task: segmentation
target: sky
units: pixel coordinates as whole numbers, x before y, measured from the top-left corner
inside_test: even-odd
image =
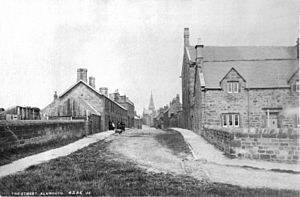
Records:
[[[235,45],[278,45],[282,46],[295,45],[299,27],[300,0],[175,0],[169,1],[163,0],[0,0],[0,107],[7,108],[14,105],[31,106],[42,108],[52,102],[55,90],[59,95],[75,83],[77,75],[77,68],[87,68],[89,76],[96,77],[96,88],[103,87],[108,87],[110,93],[118,89],[121,94],[126,94],[134,103],[138,114],[142,114],[143,108],[148,108],[151,91],[153,95],[155,107],[161,107],[169,103],[177,94],[181,95],[181,81],[180,76],[183,57],[183,28],[190,27],[190,42],[193,46],[200,36],[204,45],[230,46]]]

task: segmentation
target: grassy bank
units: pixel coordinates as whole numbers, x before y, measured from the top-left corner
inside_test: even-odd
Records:
[[[155,138],[161,145],[166,147],[167,148],[172,150],[172,151],[175,155],[179,155],[183,153],[186,154],[191,154],[191,152],[182,135],[178,132],[174,130],[168,129],[166,129],[164,133],[159,134],[155,136]]]
[[[0,166],[3,165],[7,164],[19,159],[32,155],[46,151],[54,148],[58,148],[62,146],[66,145],[79,139],[81,138],[79,138],[74,136],[66,139],[56,138],[58,139],[49,140],[48,142],[35,144],[29,144],[21,147],[15,148],[1,152],[0,153]]]
[[[129,161],[117,159],[118,156],[108,150],[109,142],[100,141],[74,153],[66,157],[58,158],[47,163],[31,167],[21,173],[0,179],[0,195],[12,195],[12,192],[36,192],[35,195],[41,195],[41,192],[55,192],[64,195],[73,194],[68,192],[87,194],[101,196],[164,196],[168,195],[183,196],[278,196],[298,196],[299,192],[291,191],[260,189],[250,189],[234,186],[222,184],[208,184],[187,176],[177,176],[170,174],[148,172],[140,168],[134,163]]]

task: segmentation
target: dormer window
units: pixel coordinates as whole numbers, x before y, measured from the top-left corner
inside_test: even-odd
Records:
[[[239,91],[239,83],[237,82],[228,82],[227,85],[227,92],[230,93],[238,93]]]

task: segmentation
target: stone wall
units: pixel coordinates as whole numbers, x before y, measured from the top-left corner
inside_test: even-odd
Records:
[[[196,99],[201,100],[201,120],[202,125],[212,125],[221,126],[221,114],[231,113],[238,114],[240,119],[239,126],[242,127],[256,127],[263,128],[267,127],[267,111],[275,116],[278,123],[277,127],[281,128],[290,127],[297,127],[297,117],[299,117],[299,93],[288,87],[274,88],[247,88],[247,82],[240,76],[236,70],[232,69],[221,81],[220,88],[200,90],[202,89],[197,86],[196,91],[201,91],[201,97]],[[227,88],[228,82],[234,82],[239,82],[239,88],[238,93],[228,93]],[[296,74],[293,79],[298,80]],[[292,79],[290,83],[294,81]]]
[[[266,118],[267,120],[266,110],[262,110],[262,108],[269,108],[271,112],[278,113],[278,121],[279,127],[293,127],[297,126],[296,123],[296,119],[295,115],[297,112],[299,116],[299,93],[295,92],[288,88],[283,89],[253,89],[249,90],[249,123],[250,123],[249,127],[266,127]]]
[[[0,152],[10,149],[15,148],[21,147],[30,144],[35,144],[44,143],[51,140],[58,139],[64,139],[72,137],[77,137],[79,138],[85,135],[87,135],[89,126],[87,122],[82,120],[63,121],[53,120],[55,121],[27,120],[24,121],[20,120],[14,121],[0,121]]]
[[[221,114],[226,113],[237,113],[240,117],[240,127],[258,127],[263,128],[267,127],[266,121],[267,119],[267,109],[269,109],[270,113],[276,113],[278,117],[278,127],[282,128],[289,127],[296,127],[297,123],[296,119],[299,114],[299,95],[288,88],[284,88],[280,89],[248,89],[250,90],[241,89],[239,93],[232,94],[228,93],[224,89],[216,90],[208,90],[203,93],[202,102],[203,100],[202,111],[202,117],[203,125],[212,125],[221,126]]]
[[[248,129],[244,128],[227,128],[215,126],[206,126],[202,132],[202,136],[208,141],[213,144],[219,149],[223,151],[227,156],[234,158],[243,158],[264,160],[277,162],[294,163],[300,163],[299,156],[300,155],[299,138],[300,128],[267,129],[261,128],[252,128]]]

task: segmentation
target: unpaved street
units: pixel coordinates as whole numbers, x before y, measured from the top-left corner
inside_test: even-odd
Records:
[[[111,150],[120,154],[136,162],[142,167],[152,171],[163,172],[170,172],[178,174],[184,174],[185,172],[181,166],[181,161],[182,159],[172,154],[171,150],[167,149],[157,142],[154,138],[155,135],[164,132],[163,130],[148,129],[146,130],[135,130],[127,131],[121,135],[115,136],[110,137],[114,139],[110,147]]]
[[[110,146],[110,149],[120,155],[120,157],[124,157],[134,161],[140,166],[152,171],[169,172],[177,174],[188,175],[198,179],[207,181],[208,182],[215,182],[224,183],[246,187],[255,188],[262,188],[283,189],[300,190],[299,182],[300,178],[299,174],[276,172],[265,169],[255,169],[246,167],[226,165],[208,161],[204,158],[199,158],[198,160],[187,154],[178,156],[173,154],[171,150],[157,142],[154,135],[165,132],[166,131],[146,128],[142,130],[130,130],[119,136],[112,137],[113,141]]]

